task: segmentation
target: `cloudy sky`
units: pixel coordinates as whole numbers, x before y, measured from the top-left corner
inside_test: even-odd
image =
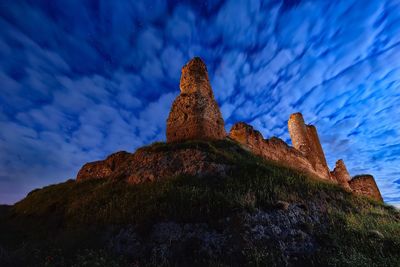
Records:
[[[277,136],[289,142],[287,120],[292,112],[302,112],[307,122],[316,125],[330,166],[339,158],[343,158],[351,174],[370,173],[374,175],[386,201],[393,204],[400,202],[400,0],[290,1],[217,0],[168,2],[163,0],[141,1],[85,1],[81,0],[47,1],[27,1],[2,0],[0,7],[0,203],[14,203],[32,189],[74,177],[82,164],[103,158],[107,155],[118,150],[134,151],[137,147],[158,140],[165,140],[165,125],[170,105],[179,92],[180,69],[192,56],[201,56],[207,64],[212,86],[223,113],[227,130],[235,121],[246,121],[261,131],[265,137]]]

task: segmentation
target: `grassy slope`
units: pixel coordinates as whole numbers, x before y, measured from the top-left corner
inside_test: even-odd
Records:
[[[273,209],[276,201],[283,200],[289,202],[304,203],[315,201],[327,206],[330,220],[327,233],[315,233],[325,248],[316,256],[320,264],[343,266],[400,266],[400,215],[392,208],[361,197],[356,197],[334,185],[307,177],[285,168],[265,162],[242,149],[231,141],[205,142],[198,141],[176,144],[157,143],[144,149],[157,151],[180,149],[190,147],[207,151],[217,160],[237,166],[237,170],[226,177],[172,177],[159,182],[136,185],[100,180],[95,180],[78,183],[71,180],[64,183],[49,186],[31,193],[23,200],[13,206],[10,213],[0,219],[0,244],[17,252],[7,255],[8,259],[24,257],[36,262],[44,262],[55,257],[60,258],[59,265],[68,264],[68,260],[80,262],[99,262],[103,265],[123,265],[124,261],[101,250],[102,239],[97,233],[104,227],[114,225],[136,224],[143,233],[149,230],[153,223],[163,221],[215,223],[219,218],[245,210],[250,212],[255,209]],[[370,230],[377,230],[385,236],[381,238],[372,238]],[[91,247],[90,251],[82,250]]]

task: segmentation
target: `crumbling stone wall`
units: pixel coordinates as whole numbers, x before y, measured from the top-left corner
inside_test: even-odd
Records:
[[[267,160],[273,161],[284,166],[297,170],[301,172],[313,175],[321,178],[321,173],[317,173],[307,158],[299,151],[289,146],[281,139],[274,137],[268,139],[264,139],[261,133],[253,128],[253,127],[243,122],[240,122],[233,125],[228,136],[232,139],[242,144],[246,148],[247,148],[252,152],[262,157]]]
[[[115,169],[127,160],[131,154],[125,151],[121,151],[110,155],[104,160],[86,163],[79,171],[77,175],[77,180],[93,179],[100,178],[107,178],[111,176]]]
[[[77,180],[82,181],[88,179],[108,179],[112,180],[125,181],[132,184],[137,184],[149,181],[154,181],[169,177],[180,175],[202,176],[209,175],[215,175],[224,176],[232,166],[224,163],[216,162],[213,156],[209,153],[193,148],[180,149],[171,151],[161,149],[158,151],[149,147],[139,149],[134,153],[122,152],[118,152],[111,155],[104,160],[92,162],[85,164],[78,173]]]
[[[234,124],[230,130],[229,137],[238,142],[255,154],[260,156],[267,160],[273,161],[284,166],[327,180],[337,183],[347,190],[382,201],[381,195],[373,177],[369,175],[359,176],[352,179],[342,159],[337,161],[334,170],[330,172],[321,146],[318,137],[315,126],[306,126],[302,117],[298,112],[292,119],[290,124],[292,140],[297,149],[289,146],[279,138],[273,137],[269,139],[264,139],[261,133],[248,124],[241,122]]]
[[[167,142],[171,142],[195,139],[209,139],[213,140],[226,138],[226,134],[223,119],[217,103],[215,100],[209,80],[206,66],[200,58],[195,57],[182,68],[182,73],[180,83],[180,87],[181,93],[175,100],[172,106],[167,122]]]
[[[349,173],[342,159],[341,159],[337,161],[334,169],[331,173],[331,176],[343,187],[348,190],[351,190],[349,183],[349,182],[351,178]]]
[[[334,170],[330,173],[318,135],[316,127],[312,125],[306,125],[301,113],[294,113],[289,118],[288,125],[293,147],[288,146],[284,141],[275,137],[264,139],[261,133],[245,123],[236,123],[232,128],[229,135],[231,139],[235,140],[254,153],[266,159],[288,167],[320,178],[338,183],[345,188],[358,194],[367,196],[382,201],[382,197],[373,177],[369,175],[357,176],[350,180],[350,176],[345,165],[342,160],[337,161]],[[217,163],[205,153],[194,149],[188,149],[175,152],[152,152],[145,149],[140,149],[133,154],[125,152],[118,152],[111,155],[105,160],[88,163],[83,166],[77,176],[77,180],[104,178],[125,180],[131,183],[139,183],[181,174],[194,175],[214,174],[223,175],[231,166]],[[173,103],[167,122],[167,142],[174,142],[195,139],[224,139],[226,135],[223,119],[217,103],[215,100],[209,80],[206,66],[200,58],[195,57],[183,67],[180,83],[180,94]]]
[[[317,131],[315,126],[311,125],[306,125],[304,121],[303,117],[301,113],[294,113],[289,117],[288,125],[289,131],[293,146],[305,156],[309,161],[312,165],[314,170],[319,174],[319,176],[325,179],[331,180],[331,178],[324,153],[319,139]]]
[[[307,134],[307,130],[303,117],[301,113],[295,113],[290,116],[288,123],[288,126],[289,132],[292,142],[294,148],[301,152],[308,158],[309,158],[312,150],[310,144]]]
[[[308,125],[306,126],[307,132],[307,136],[310,141],[311,146],[311,150],[315,153],[316,162],[326,167],[327,167],[327,162],[323,151],[322,146],[319,139],[316,127],[313,125]]]
[[[353,192],[357,194],[370,197],[378,201],[383,202],[383,199],[373,176],[371,175],[360,175],[353,177],[349,182],[349,184]]]

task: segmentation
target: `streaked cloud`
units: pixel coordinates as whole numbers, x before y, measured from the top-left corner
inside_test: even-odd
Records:
[[[400,164],[400,105],[400,4],[398,0],[352,1],[216,1],[201,2],[185,1],[178,3],[162,1],[100,1],[96,3],[72,0],[64,3],[41,1],[8,1],[0,4],[0,99],[0,202],[14,202],[34,188],[74,177],[80,166],[88,161],[104,158],[108,154],[118,150],[132,151],[139,146],[165,138],[165,122],[171,102],[179,92],[180,67],[193,56],[201,56],[207,63],[213,88],[228,127],[238,120],[244,120],[252,124],[267,137],[275,135],[289,141],[286,123],[290,113],[299,111],[304,114],[306,121],[317,126],[330,166],[339,158],[343,158],[352,175],[368,172],[374,175],[386,201],[400,204],[399,168]]]

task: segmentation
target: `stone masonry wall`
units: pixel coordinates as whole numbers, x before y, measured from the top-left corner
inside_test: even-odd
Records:
[[[370,197],[378,201],[383,202],[383,199],[373,176],[371,175],[360,175],[353,177],[354,178],[349,181],[349,184],[353,192],[357,194]]]
[[[180,87],[181,93],[175,100],[172,106],[167,122],[167,142],[173,142],[194,139],[222,139],[226,137],[223,119],[217,103],[215,100],[209,80],[206,66],[200,58],[195,57],[182,68],[182,73],[180,83]]]
[[[251,151],[267,160],[273,161],[284,166],[321,178],[328,178],[323,176],[327,174],[318,173],[306,157],[299,151],[289,146],[282,140],[275,137],[268,139],[264,139],[261,133],[248,124],[240,122],[233,125],[228,136],[232,139],[242,144]]]
[[[338,160],[333,171],[330,172],[321,146],[314,126],[305,125],[301,115],[294,115],[295,122],[291,121],[290,126],[290,132],[293,139],[292,142],[299,148],[297,149],[289,146],[279,138],[273,137],[269,139],[264,139],[261,133],[248,124],[241,122],[234,124],[230,130],[229,137],[238,142],[255,154],[260,156],[267,160],[275,162],[279,164],[322,179],[331,181],[338,184],[347,190],[353,191],[357,194],[371,197],[379,201],[383,201],[381,195],[373,177],[369,175],[364,175],[351,179],[350,175],[342,159]]]
[[[337,183],[348,190],[382,201],[382,197],[373,177],[369,175],[357,176],[351,179],[343,160],[338,160],[333,171],[329,171],[326,160],[318,135],[316,127],[312,125],[306,125],[301,113],[294,113],[289,117],[288,126],[293,147],[288,146],[284,141],[275,137],[264,139],[261,133],[251,126],[241,122],[234,124],[229,133],[230,138],[240,143],[245,148],[269,161],[273,161],[279,164],[319,178]],[[111,155],[104,160],[85,164],[78,173],[77,180],[104,178],[123,180],[133,183],[156,180],[162,177],[172,176],[182,174],[194,175],[211,174],[224,174],[229,167],[214,162],[202,152],[192,149],[172,153],[162,152],[155,153],[144,149],[140,149],[133,154],[125,152],[118,152]],[[183,67],[180,82],[180,94],[173,103],[167,122],[167,142],[176,142],[194,139],[213,140],[226,138],[226,134],[223,119],[211,87],[206,66],[200,58],[195,57]]]
[[[331,173],[331,176],[343,187],[349,190],[351,190],[349,183],[349,182],[351,178],[349,173],[342,159],[341,159],[337,161],[334,169]]]
[[[309,161],[312,165],[314,170],[324,179],[331,180],[331,178],[324,153],[321,145],[319,139],[317,131],[315,126],[311,125],[306,125],[304,121],[303,117],[301,113],[295,113],[290,116],[288,123],[288,126],[293,146],[305,156]]]
[[[224,163],[216,162],[212,156],[208,153],[194,148],[179,149],[172,151],[148,147],[138,149],[135,153],[122,152],[118,152],[111,155],[104,160],[88,163],[84,165],[78,173],[77,180],[81,181],[89,179],[108,179],[118,181],[125,181],[132,184],[137,184],[149,181],[154,181],[169,177],[181,175],[199,176],[212,175],[224,176],[225,174],[232,166]]]
[[[107,178],[111,176],[115,169],[125,162],[129,157],[130,153],[124,151],[120,151],[110,155],[104,160],[86,163],[79,171],[77,175],[77,180],[81,180],[101,178]]]

